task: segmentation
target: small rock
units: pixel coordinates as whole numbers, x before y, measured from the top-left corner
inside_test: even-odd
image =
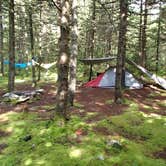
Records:
[[[118,149],[122,149],[122,145],[121,145],[120,141],[116,140],[109,140],[107,143],[108,146],[111,146]]]
[[[27,142],[28,141],[32,139],[32,136],[30,135],[28,135],[24,137],[23,140]]]
[[[104,160],[104,156],[103,155],[99,155],[97,158],[100,160]]]
[[[32,149],[36,148],[35,147],[35,144],[32,144]]]

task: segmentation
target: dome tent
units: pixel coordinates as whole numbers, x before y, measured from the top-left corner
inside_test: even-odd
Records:
[[[101,74],[96,78],[84,84],[85,87],[94,87],[107,88],[111,88],[115,87],[116,72],[116,68],[109,68],[108,70]],[[126,70],[125,73],[125,86],[129,88],[130,89],[140,89],[143,87],[143,83],[142,85],[138,80],[137,81],[131,73]]]
[[[114,68],[113,70],[109,69],[107,71],[100,75],[95,79],[85,84],[85,86],[94,87],[114,87],[115,85],[115,77],[116,69]],[[139,70],[141,73],[145,75],[162,88],[165,89],[166,89],[166,81],[165,79],[161,77],[156,75],[156,74],[150,72],[145,68],[126,58],[126,62],[131,65],[135,67],[135,69]],[[125,86],[130,88],[131,89],[139,89],[143,87],[143,84],[139,83],[130,72],[126,71],[125,72]],[[98,64],[114,60],[116,59],[116,56],[114,54],[113,56],[100,58],[93,58],[81,59],[80,61],[85,64],[88,65]]]

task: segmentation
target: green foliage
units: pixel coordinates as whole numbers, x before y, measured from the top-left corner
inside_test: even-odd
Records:
[[[3,88],[7,86],[7,77],[4,77],[0,76],[0,88],[1,88],[5,89]]]

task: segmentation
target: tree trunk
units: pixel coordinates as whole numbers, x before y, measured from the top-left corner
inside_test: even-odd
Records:
[[[14,0],[10,0],[9,3],[9,67],[8,82],[8,90],[11,91],[9,92],[14,91],[15,75],[15,30],[14,25],[15,27],[14,20]]]
[[[92,15],[92,25],[89,36],[90,37],[90,41],[89,46],[90,44],[89,48],[90,46],[89,52],[90,56],[88,57],[93,58],[94,54],[94,39],[95,35],[94,37],[95,33],[95,26],[96,12],[96,0],[93,0]],[[89,80],[90,81],[91,80],[93,72],[92,69],[93,65],[91,63],[90,67]]]
[[[118,50],[117,60],[116,73],[115,93],[115,102],[117,103],[121,103],[122,93],[122,86],[124,85],[123,81],[124,81],[123,75],[125,67],[124,65],[125,63],[126,45],[126,41],[127,23],[127,19],[128,5],[128,1],[120,0],[120,16],[119,33]]]
[[[1,64],[1,69],[0,70],[3,77],[4,75],[4,63],[3,48],[3,21],[2,12],[3,14],[2,9],[2,0],[0,0],[0,50]]]
[[[141,65],[144,67],[146,67],[146,44],[147,40],[146,37],[147,39],[146,35],[147,23],[148,9],[147,10],[148,0],[145,0],[144,15],[143,20],[142,35],[142,47],[141,51],[142,49],[141,58]]]
[[[67,102],[68,104],[68,80],[69,62],[69,53],[70,55],[69,48],[69,42],[70,32],[69,23],[70,9],[69,0],[62,0],[61,3],[61,11],[59,12],[60,18],[60,32],[59,45],[59,49],[58,68],[58,81],[57,100],[57,111],[65,118],[63,119],[68,119],[68,113],[67,111],[68,107]]]
[[[138,52],[139,58],[139,63],[141,66],[142,62],[142,26],[143,28],[142,24],[143,12],[143,0],[141,0],[140,5],[140,17],[139,30],[139,39],[138,43],[139,53]]]
[[[33,30],[33,26],[32,13],[32,9],[33,8],[29,7],[29,27],[30,39],[31,53],[31,57],[33,61],[35,59],[34,54],[34,41]],[[32,86],[35,87],[36,87],[36,78],[35,67],[35,63],[34,65],[32,61]]]
[[[42,62],[42,57],[41,59],[42,53],[42,4],[40,4],[40,25],[39,40],[39,55],[38,60],[39,58],[38,63],[39,63],[38,68],[38,81],[40,81],[41,77],[41,67],[40,66]]]
[[[69,97],[69,103],[72,107],[73,106],[75,90],[76,90],[76,69],[77,63],[78,47],[78,40],[77,42],[78,37],[78,33],[77,20],[77,8],[78,0],[72,0],[72,6],[71,11],[72,9],[71,14],[72,14],[71,23],[71,52],[69,66],[69,95],[68,93]]]
[[[156,42],[157,46],[155,47],[157,47],[156,52],[156,75],[158,72],[159,58],[159,52],[160,42],[160,38],[161,24],[161,2],[159,2],[159,10],[160,14],[159,12],[158,25],[157,38],[157,44]]]

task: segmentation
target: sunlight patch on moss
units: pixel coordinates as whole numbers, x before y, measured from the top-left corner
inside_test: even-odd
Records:
[[[166,110],[166,100],[161,100],[163,101],[158,101],[157,104],[162,107],[165,107]]]
[[[69,153],[69,156],[72,158],[77,158],[81,157],[81,156],[83,152],[83,150],[81,149],[75,148],[77,147],[72,147]]]
[[[54,110],[56,108],[55,104],[51,105],[47,105],[39,106],[38,109],[40,108],[41,109],[48,110],[46,111]]]
[[[8,121],[12,115],[13,116],[17,115],[17,113],[15,112],[6,112],[8,113],[0,114],[0,122]]]
[[[32,164],[32,159],[27,159],[24,164],[27,166]]]
[[[50,142],[46,142],[45,146],[47,147],[51,147],[52,145],[52,143]]]
[[[77,102],[74,102],[74,107],[81,108],[82,108],[84,107],[85,106]]]
[[[104,103],[109,104],[110,104],[110,105],[114,103],[114,101],[115,100],[111,99],[109,100],[108,100]]]
[[[84,120],[90,119],[89,118],[93,119],[93,117],[94,117],[99,113],[95,112],[87,112],[86,117],[85,116]]]
[[[133,111],[138,111],[139,109],[139,105],[138,104],[134,102],[130,102],[129,105],[129,106],[126,111],[130,112]]]

